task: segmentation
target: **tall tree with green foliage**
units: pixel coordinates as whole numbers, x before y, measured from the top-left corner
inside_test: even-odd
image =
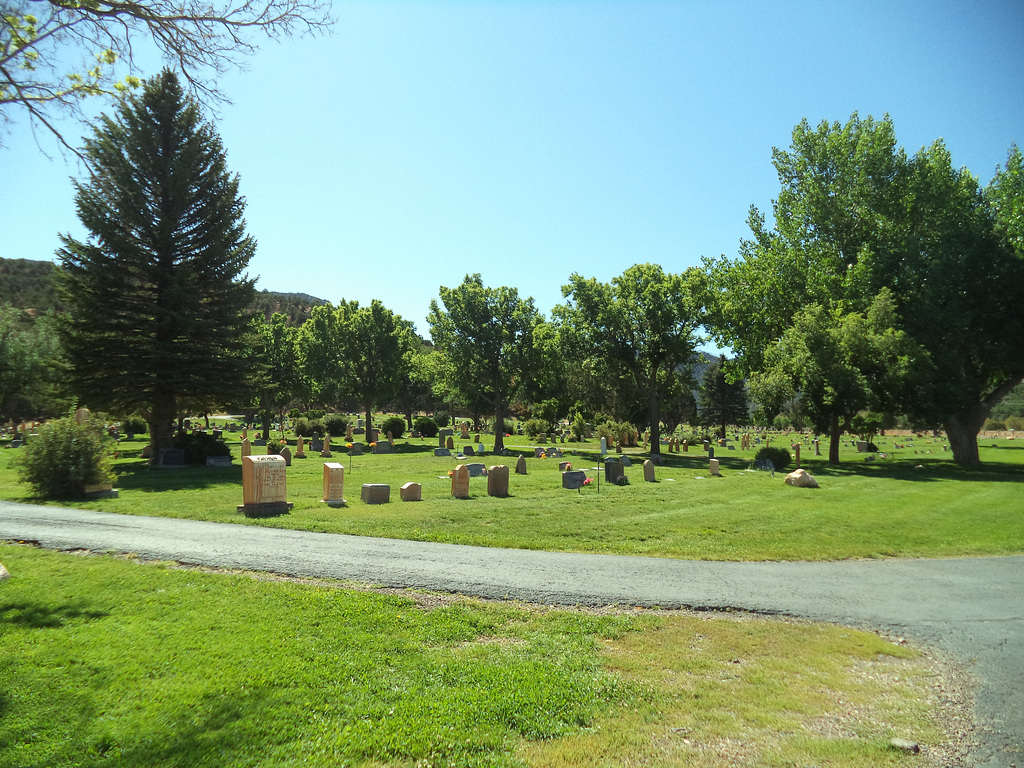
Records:
[[[268,322],[262,315],[256,315],[250,320],[251,344],[249,349],[250,355],[251,385],[254,391],[253,401],[262,416],[263,439],[269,439],[271,415],[281,416],[286,408],[297,396],[301,388],[297,349],[298,329],[290,325],[286,314],[274,313]]]
[[[955,460],[962,465],[979,464],[976,435],[992,405],[1024,375],[1024,317],[1019,309],[1024,301],[1024,260],[1013,245],[1014,201],[1021,199],[1014,168],[1019,169],[1019,154],[1012,150],[1009,164],[984,194],[968,170],[955,170],[941,140],[910,157],[896,146],[895,129],[887,116],[880,121],[853,115],[845,125],[824,122],[814,128],[805,120],[794,129],[791,149],[772,151],[782,188],[774,204],[774,226],[769,228],[762,213],[752,208],[749,221],[754,237],[742,243],[739,260],[710,263],[712,294],[710,324],[719,340],[736,350],[749,372],[763,367],[765,351],[787,331],[804,305],[817,304],[832,314],[865,313],[880,290],[888,288],[895,303],[895,328],[907,332],[934,367],[935,374],[902,403],[888,403],[885,410],[901,407],[917,420],[945,426]],[[997,209],[1009,212],[1001,222]]]
[[[0,417],[18,421],[32,417],[52,414],[64,404],[59,398],[58,386],[63,357],[56,331],[55,318],[47,315],[32,321],[27,319],[24,312],[4,303],[0,308]]]
[[[566,352],[576,364],[588,365],[612,387],[618,385],[635,394],[637,405],[646,407],[651,433],[652,456],[660,453],[660,418],[662,401],[674,388],[680,379],[689,382],[702,319],[703,274],[695,268],[680,274],[666,273],[658,264],[636,264],[607,284],[574,273],[562,291],[568,302],[556,309],[555,317],[565,330]]]
[[[238,177],[229,173],[221,140],[192,99],[185,96],[174,73],[166,71],[145,83],[142,93],[123,98],[113,116],[103,116],[83,148],[92,169],[88,178],[75,184],[78,216],[90,235],[84,242],[63,235],[58,287],[70,311],[61,329],[71,370],[71,383],[84,405],[127,413],[138,411],[149,421],[153,462],[173,443],[173,424],[184,402],[232,401],[247,383],[244,310],[252,303],[253,286],[243,273],[256,248],[255,241],[246,234]]]
[[[317,399],[325,404],[350,395],[364,406],[366,425],[371,425],[373,409],[384,405],[397,396],[408,375],[406,354],[415,348],[418,343],[410,323],[388,309],[378,300],[373,300],[370,305],[362,307],[356,301],[348,302],[342,300],[337,308],[329,304],[314,308],[309,319],[299,331],[300,365]]]
[[[751,376],[750,389],[755,401],[775,403],[784,401],[799,393],[802,410],[810,419],[816,430],[830,435],[829,463],[838,464],[842,433],[850,429],[854,417],[862,410],[879,410],[893,402],[903,401],[933,373],[927,362],[927,356],[905,332],[894,329],[896,304],[887,290],[883,290],[865,314],[853,313],[841,315],[814,304],[798,312],[791,327],[765,351],[765,366]]]
[[[699,390],[698,407],[702,423],[707,427],[718,426],[720,438],[726,438],[727,424],[741,425],[748,423],[749,417],[745,383],[742,379],[731,381],[727,374],[725,358],[713,362],[705,368]]]
[[[534,307],[533,298],[521,299],[516,289],[507,287],[491,288],[485,287],[479,274],[466,276],[461,284],[453,288],[440,287],[441,304],[432,299],[428,319],[434,345],[446,362],[437,369],[444,372],[447,386],[460,393],[468,403],[479,397],[494,408],[496,426],[503,424],[508,404],[525,385],[536,365],[534,334],[543,319]],[[495,433],[495,451],[504,450],[504,435],[499,426]]]

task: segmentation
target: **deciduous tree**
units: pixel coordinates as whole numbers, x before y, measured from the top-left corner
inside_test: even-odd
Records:
[[[556,309],[556,318],[567,330],[565,337],[573,345],[566,353],[574,355],[574,363],[591,367],[610,384],[618,382],[634,394],[635,404],[646,407],[651,433],[652,454],[659,454],[661,403],[680,378],[689,382],[702,316],[702,274],[696,268],[679,275],[667,273],[658,265],[638,263],[607,284],[574,273],[562,291],[568,302]]]
[[[184,402],[232,401],[246,382],[245,311],[252,301],[253,283],[242,274],[255,251],[255,241],[246,234],[238,177],[228,172],[222,143],[211,125],[203,121],[196,102],[184,94],[176,75],[167,70],[146,83],[141,93],[123,98],[112,118],[104,115],[84,149],[92,170],[88,178],[75,184],[78,216],[90,235],[84,242],[63,235],[58,287],[70,310],[62,331],[73,386],[84,404],[125,413],[142,412],[149,421],[153,462],[173,441],[172,424]]]
[[[495,451],[502,451],[504,435],[501,429],[509,402],[523,387],[536,364],[533,339],[537,326],[544,320],[535,308],[532,298],[521,299],[515,288],[503,287],[494,288],[484,287],[480,274],[474,274],[454,288],[440,287],[440,305],[435,299],[431,302],[428,320],[434,345],[447,363],[438,369],[445,374],[450,388],[461,393],[468,403],[479,397],[493,407],[495,415]]]
[[[712,363],[705,368],[699,392],[698,406],[702,423],[706,426],[718,426],[721,439],[725,438],[728,424],[742,425],[748,423],[749,418],[745,384],[742,379],[732,381],[728,378],[724,359]]]

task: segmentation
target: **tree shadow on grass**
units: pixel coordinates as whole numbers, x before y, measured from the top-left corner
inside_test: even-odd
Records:
[[[19,602],[0,603],[0,625],[7,624],[35,629],[52,628],[62,627],[68,620],[83,619],[99,619],[108,616],[107,612],[86,609],[82,603],[76,604],[67,604],[55,606],[25,601]]]
[[[160,469],[152,468],[146,463],[132,465],[122,465],[117,467],[119,477],[117,484],[118,489],[158,492],[172,490],[187,490],[200,489],[227,484],[239,485],[242,481],[242,466],[219,467],[189,466],[179,469]]]
[[[962,467],[947,460],[939,460],[917,457],[892,463],[848,461],[835,466],[825,463],[803,464],[812,475],[829,477],[856,476],[912,482],[936,482],[942,480],[974,482],[1024,482],[1024,466],[988,463],[972,468]]]

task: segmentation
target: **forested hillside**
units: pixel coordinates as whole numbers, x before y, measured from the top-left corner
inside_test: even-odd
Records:
[[[29,315],[40,315],[51,309],[62,309],[51,281],[55,266],[52,262],[23,259],[0,259],[0,305],[7,304],[19,309],[28,310]],[[303,293],[281,293],[264,290],[257,293],[252,308],[253,314],[263,314],[268,320],[273,313],[280,313],[287,316],[289,325],[300,326],[309,316],[314,307],[327,303],[323,300]]]

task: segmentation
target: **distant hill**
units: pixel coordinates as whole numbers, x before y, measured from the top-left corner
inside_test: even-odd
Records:
[[[55,266],[52,262],[23,259],[10,259],[0,258],[0,304],[7,303],[26,312],[28,316],[43,314],[51,309],[64,310],[51,283]],[[282,293],[264,290],[257,293],[252,308],[253,314],[263,314],[268,320],[273,313],[286,314],[290,325],[299,326],[308,318],[313,308],[328,302],[304,293]]]
[[[0,304],[5,303],[26,311],[29,315],[42,314],[51,309],[61,309],[51,279],[55,265],[51,262],[22,259],[0,259]]]

